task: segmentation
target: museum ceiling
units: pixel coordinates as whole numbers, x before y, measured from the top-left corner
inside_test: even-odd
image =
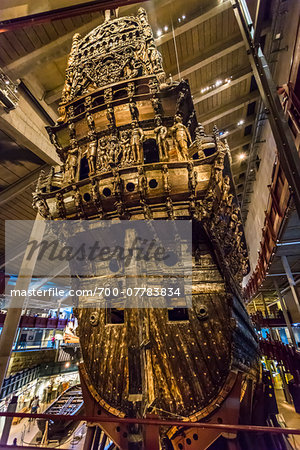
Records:
[[[181,0],[151,0],[141,4],[147,10],[158,48],[163,56],[165,71],[175,79],[184,78],[189,80],[196,107],[197,118],[204,126],[206,132],[211,132],[214,124],[218,127],[222,136],[227,138],[231,149],[233,170],[239,202],[243,202],[244,213],[247,209],[247,198],[249,187],[244,183],[249,177],[248,161],[254,125],[259,106],[260,98],[256,85],[253,79],[249,62],[237,23],[233,13],[230,0],[189,0],[185,2]],[[0,67],[14,80],[21,80],[23,88],[27,89],[44,111],[48,121],[55,120],[65,74],[65,68],[73,34],[78,31],[83,36],[104,20],[104,13],[100,9],[102,4],[108,2],[87,2],[73,0],[68,18],[61,15],[64,8],[70,5],[69,1],[55,0],[44,2],[13,0],[2,0],[0,14]],[[36,170],[48,161],[39,153],[35,160],[34,149],[26,150],[26,144],[21,150],[23,159],[30,161],[25,170],[1,151],[0,162],[0,203],[5,206],[1,220],[10,219],[35,218],[31,205],[32,182],[36,179]],[[136,12],[140,4],[132,4],[118,8],[120,16]],[[13,135],[2,134],[0,138],[0,144],[2,148],[13,145]],[[253,14],[255,10],[255,0],[249,0],[248,5]],[[267,20],[264,25],[263,34],[268,34],[269,27]],[[29,178],[28,170],[33,173]],[[11,201],[13,197],[14,201],[13,207]]]

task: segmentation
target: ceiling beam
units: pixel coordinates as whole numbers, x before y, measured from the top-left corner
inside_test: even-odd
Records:
[[[62,94],[63,86],[64,85],[61,85],[56,88],[52,90],[46,92],[44,96],[44,100],[47,105],[50,105],[54,103],[59,100],[60,100]]]
[[[25,84],[35,97],[44,109],[55,122],[57,118],[57,114],[56,107],[54,110],[45,100],[45,92],[44,88],[41,83],[40,79],[39,79],[34,75],[32,73],[28,73],[27,75],[19,79],[25,83]]]
[[[244,119],[244,123],[241,125],[237,125],[237,123],[233,123],[227,126],[222,128],[222,131],[227,131],[226,135],[220,137],[222,138],[226,138],[226,139],[234,134],[243,130],[249,125],[253,124],[255,120],[255,115],[253,114]]]
[[[43,170],[47,169],[49,167],[46,163],[45,165],[39,167],[27,175],[11,185],[7,188],[0,192],[0,205],[2,205],[10,201],[18,195],[25,190],[35,182],[37,181],[40,171]]]
[[[222,92],[227,89],[232,87],[233,86],[251,78],[252,74],[250,67],[246,67],[248,68],[243,68],[238,74],[233,77],[229,83],[226,83],[209,91],[206,93],[201,94],[201,91],[196,92],[198,93],[193,93],[193,100],[194,104],[196,104],[209,98]],[[207,83],[207,85],[213,84],[213,82],[211,83]],[[213,81],[215,82],[217,78],[218,77]]]
[[[36,50],[14,61],[10,64],[6,66],[6,70],[10,72],[15,73],[18,78],[20,78],[26,75],[30,72],[37,66],[41,66],[46,64],[54,59],[59,58],[66,55],[70,52],[72,39],[75,32],[85,35],[86,34],[101,23],[101,18],[99,17],[66,34]]]
[[[61,20],[76,16],[95,12],[108,9],[112,10],[122,6],[127,6],[134,3],[139,3],[145,0],[94,0],[92,1],[86,2],[65,7],[41,12],[11,19],[0,22],[0,33],[6,32],[34,25],[50,22],[56,20]]]
[[[192,73],[213,62],[217,59],[219,59],[227,55],[240,48],[244,48],[244,43],[241,39],[240,33],[234,37],[226,42],[219,42],[205,53],[197,57],[192,64],[187,67],[180,70],[180,79],[186,77]],[[178,72],[175,66],[171,71],[172,74],[174,74],[173,78],[178,81],[179,75],[174,73]]]
[[[30,150],[46,163],[51,164],[62,164],[57,154],[54,146],[50,143],[50,139],[44,127],[48,124],[46,120],[38,110],[34,106],[28,98],[20,90],[18,107],[7,114],[2,107],[0,109],[0,129],[13,138],[13,139],[17,144]]]
[[[208,125],[209,123],[214,122],[225,116],[230,114],[238,110],[255,101],[260,97],[258,91],[253,91],[247,95],[232,102],[226,105],[223,105],[219,108],[203,115],[198,118],[198,121],[204,126]]]
[[[156,46],[160,46],[166,42],[173,39],[175,34],[175,37],[180,35],[191,29],[223,12],[231,7],[231,1],[226,0],[216,6],[209,8],[206,12],[202,13],[197,17],[193,19],[174,29],[174,33],[171,31],[155,39]]]
[[[251,143],[252,141],[252,137],[253,136],[249,135],[240,140],[236,142],[233,142],[232,145],[229,145],[231,153],[236,151],[237,150],[238,150],[243,146]]]

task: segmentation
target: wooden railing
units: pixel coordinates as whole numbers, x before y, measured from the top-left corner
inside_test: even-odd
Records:
[[[284,344],[280,341],[276,341],[268,339],[260,339],[260,348],[262,355],[272,360],[276,360],[279,364],[283,364],[287,372],[288,372],[293,376],[295,385],[300,385],[300,352],[292,346]]]
[[[33,316],[22,315],[19,324],[19,328],[42,328],[55,329],[59,329],[63,330],[67,325],[69,319],[61,319],[49,317],[45,317]],[[3,327],[6,318],[6,314],[0,313],[0,327]]]

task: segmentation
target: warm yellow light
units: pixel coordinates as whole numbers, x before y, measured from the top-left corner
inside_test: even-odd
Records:
[[[245,159],[246,157],[245,153],[241,153],[240,155],[239,153],[239,160],[241,161]]]

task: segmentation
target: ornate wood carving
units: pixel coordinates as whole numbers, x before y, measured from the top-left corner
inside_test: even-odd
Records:
[[[230,395],[233,371],[243,371],[245,378],[257,379],[257,344],[241,298],[240,282],[248,267],[244,235],[229,168],[230,151],[227,143],[222,141],[215,127],[212,135],[206,135],[203,126],[197,123],[188,81],[174,82],[171,77],[166,83],[161,57],[156,48],[145,10],[140,8],[136,16],[109,19],[84,37],[74,36],[67,69],[57,125],[48,128],[49,136],[63,162],[62,167],[53,169],[49,175],[41,173],[34,195],[34,206],[43,217],[51,219],[145,219],[150,227],[153,219],[175,220],[192,218],[194,230],[193,253],[193,307],[189,309],[186,320],[176,323],[169,322],[167,310],[155,308],[141,311],[134,309],[124,311],[124,324],[106,325],[107,312],[103,307],[95,310],[80,308],[76,312],[79,322],[79,333],[84,362],[81,372],[92,395],[102,408],[116,416],[154,414],[164,417],[184,417],[196,420],[206,418]],[[172,435],[172,430],[161,430],[161,441],[165,442]]]

